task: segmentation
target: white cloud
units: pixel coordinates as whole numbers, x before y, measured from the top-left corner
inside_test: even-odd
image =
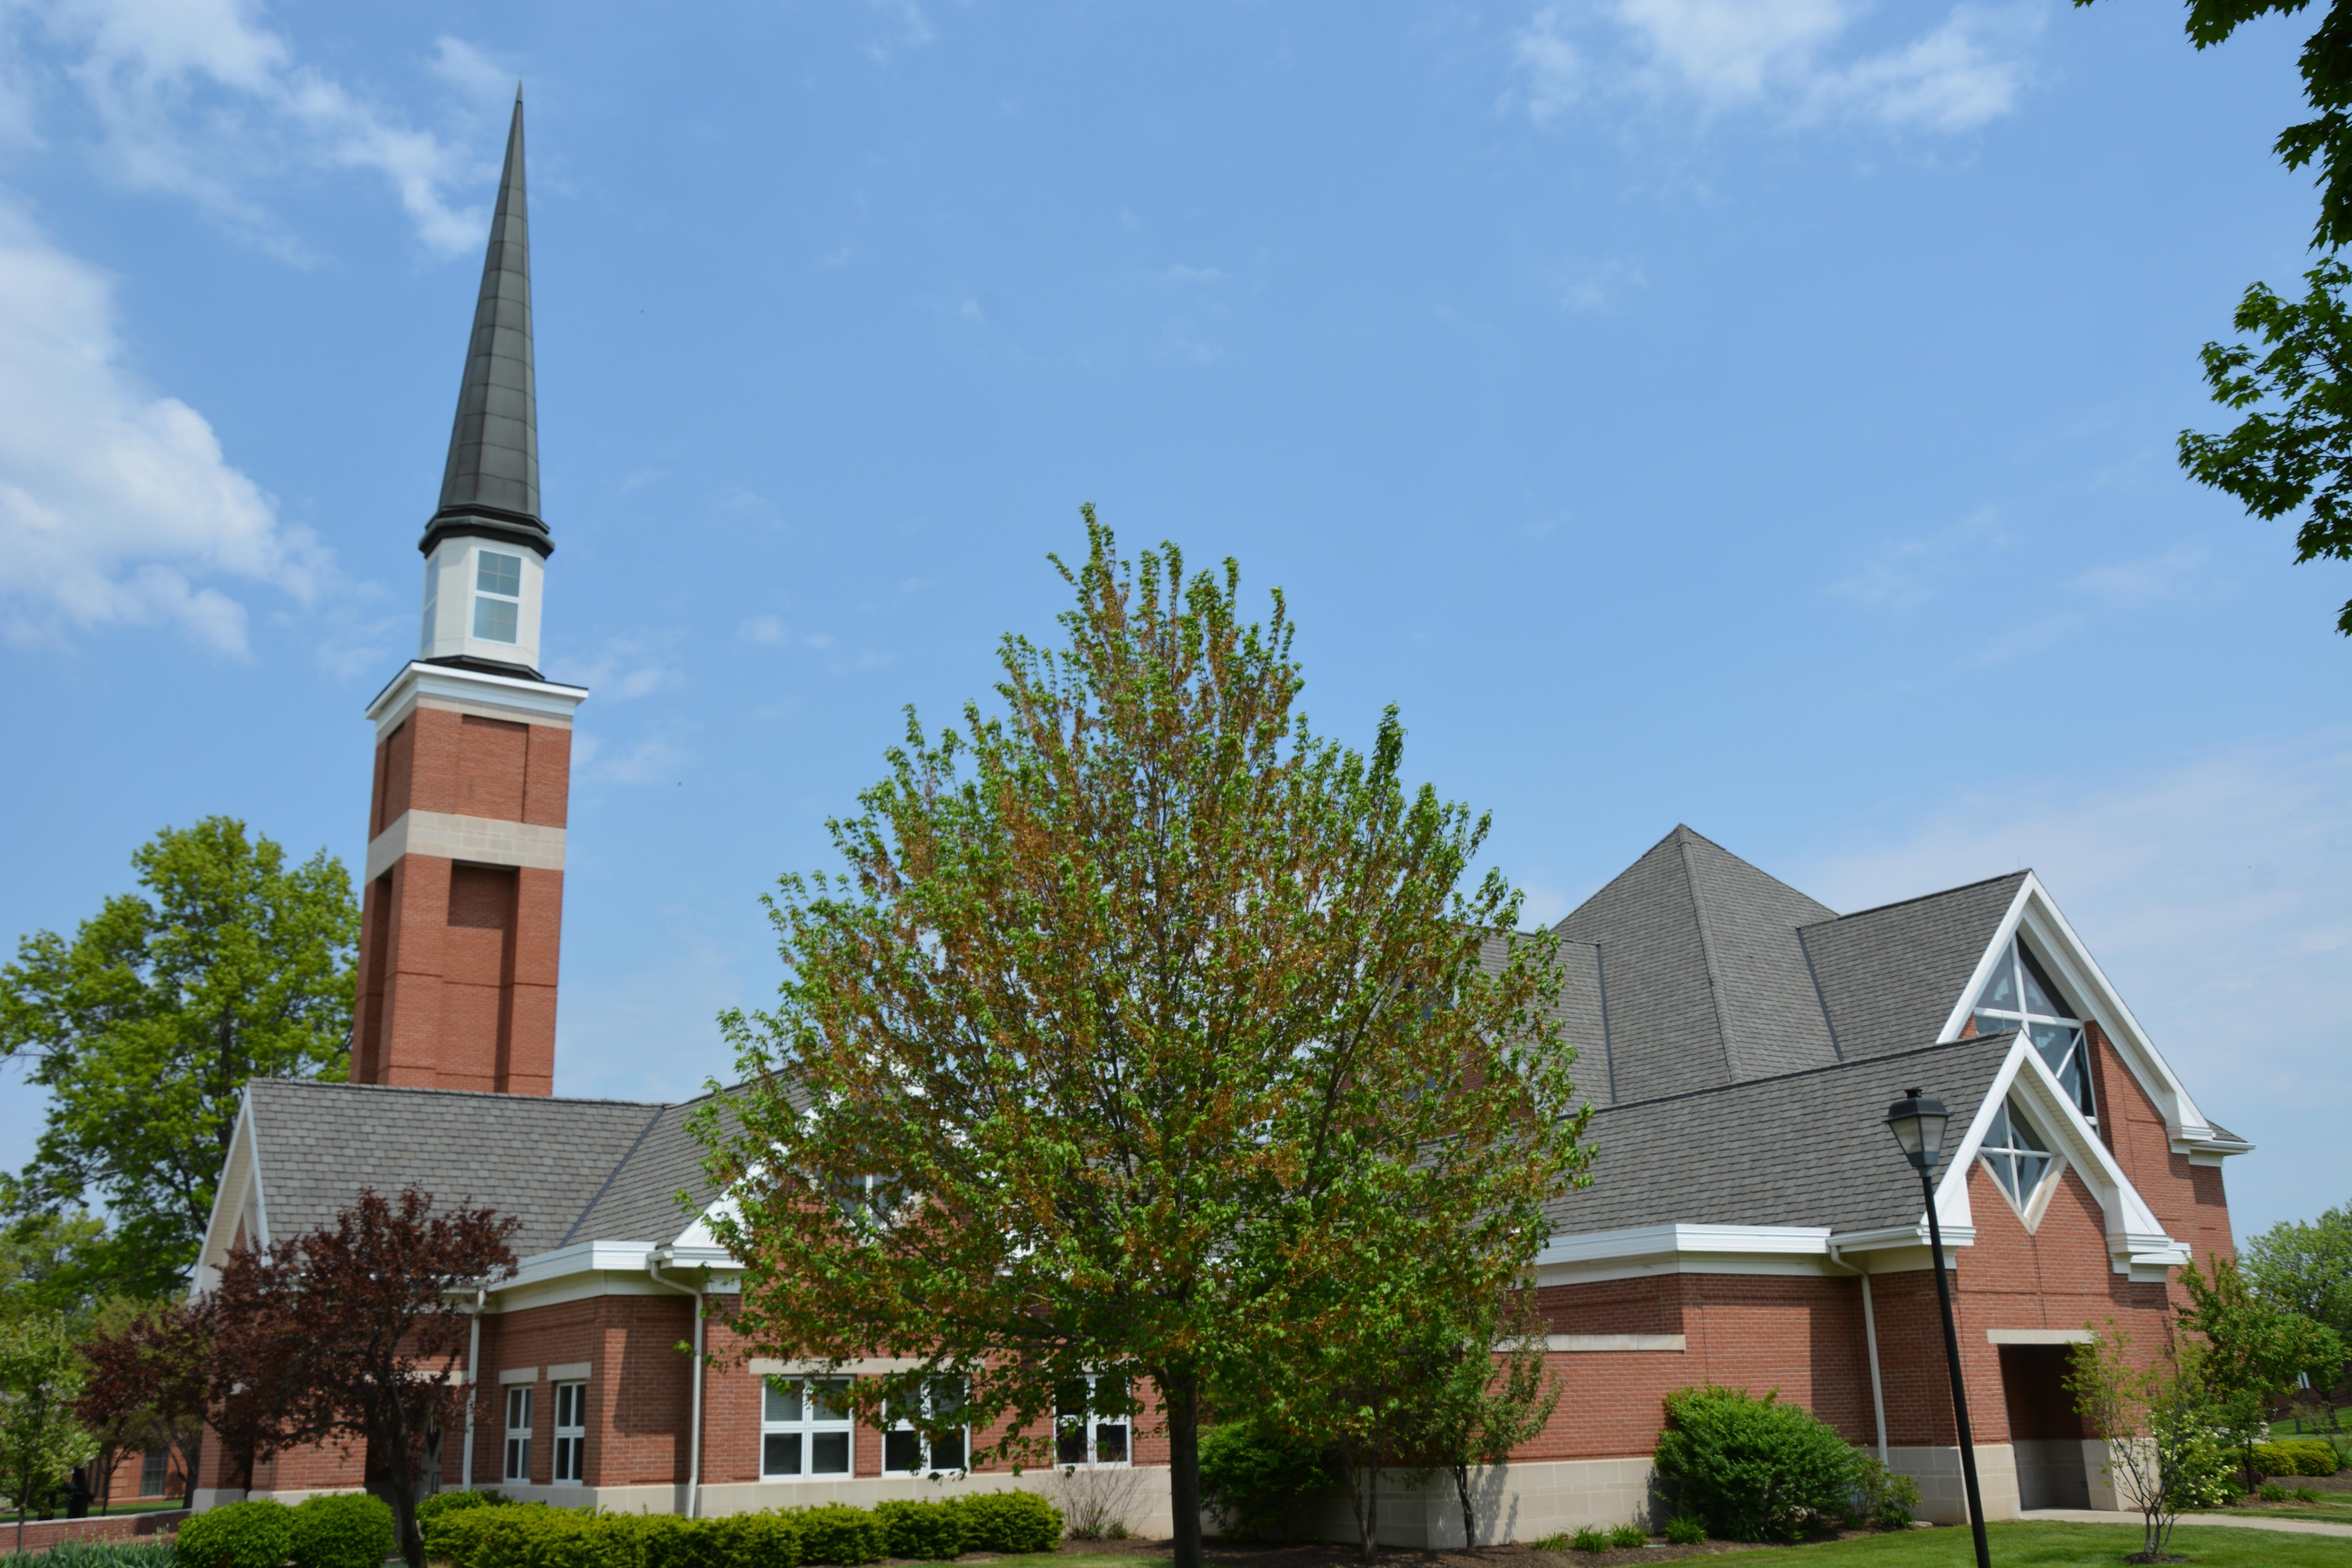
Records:
[[[490,165],[462,142],[415,128],[298,57],[288,39],[261,22],[259,6],[246,0],[60,0],[24,10],[64,57],[64,75],[79,89],[98,124],[100,163],[112,176],[134,189],[162,191],[193,200],[289,258],[302,259],[305,248],[252,193],[288,168],[369,172],[388,182],[425,245],[445,254],[460,254],[479,246],[487,219],[481,208],[452,205],[451,187],[487,179]],[[460,100],[455,117],[471,131],[492,123],[487,110],[511,90],[511,80],[469,45],[445,37],[427,68]]]
[[[2189,592],[2206,579],[2207,551],[2200,544],[2186,542],[2173,546],[2155,557],[2139,561],[2118,563],[2085,571],[2074,578],[2074,585],[2115,605],[2136,607],[2177,597]]]
[[[1647,287],[1646,278],[1638,264],[1620,259],[1572,261],[1554,270],[1552,279],[1563,308],[1575,312],[1605,312],[1612,309],[1626,293]]]
[[[2232,1163],[2233,1217],[2243,1230],[2320,1206],[2314,1194],[2296,1190],[2298,1161],[2341,1168],[2340,1128],[2352,1105],[2342,1067],[2344,1023],[2352,991],[2352,731],[2336,729],[2291,740],[2242,743],[2149,772],[2053,778],[2023,771],[1953,794],[1912,829],[1874,845],[1841,848],[1791,879],[1839,910],[1852,910],[2032,866],[2206,1112],[2273,1149],[2272,1157]]]
[[[1540,124],[1593,95],[1631,93],[1662,105],[1695,107],[1703,117],[1758,108],[1795,122],[1845,117],[1885,126],[1949,132],[1974,129],[2012,109],[2026,79],[2022,46],[2041,26],[2038,10],[1956,6],[1931,30],[1906,43],[1874,50],[1852,47],[1850,37],[1869,8],[1856,0],[1598,0],[1586,5],[1545,5],[1511,38],[1511,62],[1519,84],[1515,99]]]
[[[1873,608],[1897,614],[1916,609],[1930,601],[1946,584],[1974,570],[2009,543],[1994,509],[1981,509],[1938,531],[1881,545],[1849,575],[1829,585],[1831,593]]]
[[[786,629],[781,618],[772,615],[759,615],[745,619],[738,628],[737,637],[743,641],[764,645],[772,645],[782,642],[786,635]]]
[[[214,430],[196,410],[144,384],[127,366],[108,279],[57,247],[21,212],[0,203],[0,630],[20,644],[55,641],[72,628],[174,623],[205,646],[232,656],[247,651],[247,610],[206,579],[225,577],[268,583],[307,605],[331,574],[327,554],[307,531],[280,523],[271,499],[225,458]]]

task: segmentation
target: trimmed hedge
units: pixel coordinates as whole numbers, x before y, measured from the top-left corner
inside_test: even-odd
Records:
[[[306,1500],[291,1510],[289,1555],[294,1568],[378,1568],[398,1550],[395,1518],[389,1504],[368,1493],[319,1495]]]
[[[179,1526],[175,1539],[175,1551],[183,1568],[282,1568],[291,1554],[294,1510],[272,1500],[247,1500],[193,1515]]]
[[[892,1500],[875,1503],[873,1511],[883,1529],[887,1554],[899,1559],[946,1560],[958,1556],[964,1548],[966,1529],[962,1510],[946,1501]]]
[[[2265,1476],[2305,1475],[2312,1476],[2333,1476],[2340,1465],[2338,1456],[2333,1446],[2323,1439],[2285,1438],[2254,1445],[2254,1468]]]
[[[1063,1535],[1064,1522],[1060,1509],[1035,1493],[1021,1490],[971,1493],[952,1500],[946,1505],[959,1511],[964,1528],[963,1549],[1004,1553],[1031,1553],[1055,1551]]]

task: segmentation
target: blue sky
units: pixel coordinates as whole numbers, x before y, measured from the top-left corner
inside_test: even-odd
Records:
[[[2346,1050],[2352,974],[2352,648],[2330,628],[2352,571],[2291,565],[2290,536],[2179,476],[2173,434],[2213,425],[2194,360],[2249,280],[2293,281],[2315,200],[2266,151],[2296,106],[2293,26],[2265,25],[2200,56],[2169,4],[1864,5],[1856,0],[1596,0],[1591,4],[951,5],[352,6],[19,0],[0,11],[0,689],[15,765],[0,771],[0,935],[70,927],[128,882],[127,856],[160,826],[231,812],[294,848],[362,858],[371,734],[360,709],[413,648],[420,526],[434,506],[510,92],[527,89],[548,577],[545,669],[588,685],[573,793],[557,1085],[567,1094],[677,1097],[728,1067],[711,1016],[771,993],[778,970],[756,899],[780,871],[827,865],[823,821],[873,779],[910,702],[935,722],[987,689],[1001,633],[1048,634],[1062,593],[1044,554],[1079,548],[1087,500],[1135,547],[1166,538],[1289,595],[1319,726],[1360,742],[1386,701],[1402,705],[1412,771],[1495,815],[1494,857],[1554,919],[1680,821],[1843,910],[2032,865],[2210,1113],[2262,1145],[2229,1173],[2242,1235],[2352,1192]],[[0,1160],[28,1154],[39,1106],[16,1079],[0,1100]]]

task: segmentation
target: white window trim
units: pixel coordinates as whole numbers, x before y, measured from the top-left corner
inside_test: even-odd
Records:
[[[502,1448],[502,1480],[526,1485],[530,1482],[531,1448],[535,1424],[535,1384],[519,1382],[506,1386],[506,1416],[505,1439]],[[513,1419],[519,1401],[524,1420],[519,1428]],[[517,1443],[520,1445],[520,1474],[516,1474]]]
[[[521,640],[522,591],[524,568],[519,552],[477,547],[471,562],[471,595],[468,607],[472,614],[467,627],[467,636],[477,640],[518,645]],[[478,605],[484,600],[511,605],[515,616],[515,635],[504,638],[490,637],[479,630]],[[484,558],[492,555],[515,562],[518,589],[510,595],[484,588],[480,585]]]
[[[1059,1447],[1063,1425],[1067,1419],[1056,1408],[1055,1468],[1059,1469],[1132,1468],[1134,1449],[1134,1419],[1132,1414],[1111,1416],[1097,1415],[1093,1407],[1094,1387],[1104,1374],[1087,1374],[1083,1379],[1087,1390],[1087,1410],[1078,1419],[1084,1432],[1086,1457],[1079,1460],[1064,1459]],[[1125,1458],[1112,1459],[1101,1459],[1097,1449],[1098,1427],[1116,1425],[1126,1432]]]
[[[552,1436],[554,1444],[550,1484],[566,1486],[584,1486],[584,1456],[587,1422],[587,1382],[581,1380],[566,1380],[551,1384],[551,1401],[553,1415]],[[574,1391],[572,1402],[574,1423],[568,1426],[562,1423],[565,1390]],[[572,1476],[563,1475],[567,1442],[572,1446],[570,1450]]]
[[[2016,1007],[1987,1007],[1981,1001],[1982,994],[1992,987],[2000,974],[2001,964],[1989,966],[1977,989],[1977,998],[1971,1001],[1969,1016],[1977,1021],[1978,1033],[1984,1034],[2013,1027],[2039,1054],[2040,1047],[2032,1038],[2032,1025],[2053,1026],[2074,1030],[2074,1044],[2063,1061],[2050,1065],[2053,1078],[2063,1072],[2068,1063],[2079,1064],[2082,1097],[2091,1103],[2077,1106],[2086,1121],[2097,1125],[2097,1098],[2090,1069],[2090,1027],[2095,1019],[2029,1011],[2026,989],[2030,975],[2021,936],[2014,933],[2003,950],[2017,1003]],[[1990,1030],[1984,1026],[1989,1018],[1996,1026]]]
[[[926,1464],[911,1468],[894,1468],[889,1461],[890,1436],[917,1431],[911,1420],[898,1419],[885,1428],[882,1446],[882,1473],[886,1475],[927,1477],[964,1475],[970,1472],[971,1428],[967,1426],[953,1429],[960,1435],[965,1462],[954,1467],[943,1468],[933,1463],[932,1437],[919,1437]],[[924,1412],[928,1416],[932,1411],[933,1392],[927,1382],[922,1397]]]
[[[2048,1209],[2066,1164],[2064,1152],[2052,1145],[2038,1150],[2025,1148],[2014,1142],[2003,1146],[1992,1146],[1989,1137],[1978,1145],[1975,1157],[1984,1167],[1994,1186],[2030,1234],[2034,1233]],[[2046,1165],[2032,1188],[2023,1194],[2012,1193],[1990,1160],[1994,1153],[2026,1153],[2044,1159]],[[2030,1127],[2033,1123],[2012,1096],[2003,1098],[2011,1129],[2022,1117]],[[2035,1129],[2047,1146],[2055,1144],[2056,1139]]]
[[[809,1385],[820,1382],[837,1382],[845,1386],[856,1380],[843,1376],[754,1374],[761,1390],[758,1460],[760,1483],[793,1484],[814,1481],[836,1482],[856,1478],[856,1427],[854,1415],[845,1409],[838,1418],[822,1421],[812,1419],[807,1413],[814,1407]],[[798,1422],[777,1422],[767,1419],[765,1395],[770,1380],[801,1384],[803,1416]],[[767,1438],[772,1435],[798,1435],[803,1438],[802,1468],[798,1473],[771,1474],[766,1471]],[[846,1433],[848,1439],[847,1468],[838,1471],[815,1471],[813,1467],[815,1436]]]

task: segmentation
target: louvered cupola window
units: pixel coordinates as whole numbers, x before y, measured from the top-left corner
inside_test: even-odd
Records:
[[[1978,995],[1973,1016],[1978,1035],[2022,1029],[2086,1118],[2096,1121],[2096,1110],[2090,1079],[2084,1025],[2022,942],[2012,940]]]
[[[1979,1153],[1992,1174],[2020,1209],[2023,1210],[2053,1163],[2053,1158],[2047,1145],[2013,1101],[2006,1101],[1995,1115]]]

